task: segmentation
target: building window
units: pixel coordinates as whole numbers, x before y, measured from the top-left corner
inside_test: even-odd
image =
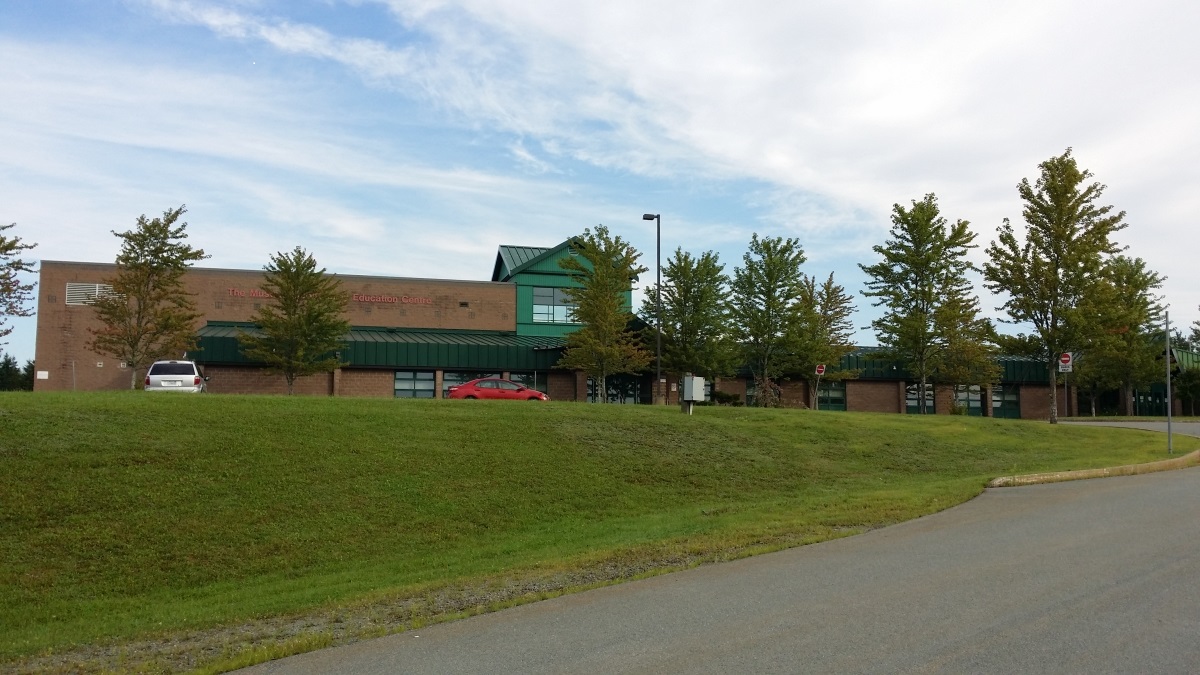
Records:
[[[394,396],[398,398],[434,398],[435,390],[435,374],[431,371],[395,371]]]
[[[993,385],[992,390],[993,417],[1020,419],[1020,390],[1019,385]]]
[[[982,388],[978,385],[955,385],[955,412],[961,412],[973,416],[982,416],[983,412],[982,403]]]
[[[549,394],[548,388],[547,373],[539,373],[535,371],[530,373],[525,373],[515,372],[511,373],[509,379],[520,384],[525,387]]]
[[[847,411],[846,400],[846,385],[845,381],[835,381],[823,380],[818,384],[817,396],[818,410]]]
[[[624,374],[606,376],[605,381],[607,392],[606,400],[608,403],[633,404],[649,402],[648,396],[649,392],[643,385],[642,378],[636,375]],[[587,382],[588,391],[587,402],[597,402],[597,381],[589,376]]]
[[[572,303],[567,294],[566,288],[533,287],[533,323],[575,323],[574,312],[576,305]]]
[[[442,394],[443,398],[447,398],[450,387],[460,385],[475,379],[484,378],[499,378],[501,374],[493,372],[471,371],[443,371],[443,385]]]
[[[907,414],[920,414],[919,397],[919,391],[922,386],[918,383],[913,383],[906,386],[906,410]],[[925,393],[926,414],[935,414],[935,404],[934,385],[928,382],[925,386]]]

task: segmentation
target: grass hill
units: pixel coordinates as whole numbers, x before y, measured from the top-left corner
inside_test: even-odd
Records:
[[[1119,465],[1165,458],[1165,442],[1159,434],[1007,420],[703,407],[687,417],[676,408],[555,403],[174,395],[119,392],[78,394],[0,393],[0,663],[105,641],[139,639],[278,616],[428,597],[438,589],[495,586],[495,580],[559,579],[558,585],[516,584],[516,589],[442,608],[432,603],[373,621],[373,631],[397,630],[444,613],[510,602],[568,587],[851,534],[927,514],[969,499],[996,475]],[[1200,447],[1200,439],[1176,439],[1177,453]]]

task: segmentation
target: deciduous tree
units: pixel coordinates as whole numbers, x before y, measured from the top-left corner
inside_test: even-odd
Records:
[[[793,238],[765,237],[761,239],[754,233],[743,259],[743,266],[735,269],[731,287],[731,313],[735,336],[742,348],[743,356],[753,375],[757,392],[756,402],[761,406],[777,405],[776,380],[782,373],[797,371],[795,344],[790,344],[798,319],[798,304],[803,291],[804,276],[800,269],[806,258],[798,240]]]
[[[732,338],[727,298],[729,281],[717,254],[710,251],[696,257],[678,248],[663,270],[664,282],[662,289],[662,336],[663,370],[678,377],[690,372],[710,379],[731,374],[737,365],[738,355],[737,345]],[[647,324],[654,326],[657,322],[657,289],[652,286],[647,293],[640,314]]]
[[[983,345],[971,341],[979,338],[978,308],[966,273],[974,268],[967,258],[975,237],[963,219],[950,225],[941,214],[934,194],[928,194],[920,201],[913,201],[910,209],[896,203],[893,207],[890,239],[872,248],[882,259],[876,264],[859,266],[869,277],[864,295],[877,299],[873,305],[884,307],[884,315],[871,322],[877,337],[889,356],[902,362],[918,378],[922,393],[926,391],[938,366],[943,365],[957,374],[963,358],[984,350]],[[918,394],[920,412],[925,414],[927,397]],[[955,355],[947,353],[952,345]]]
[[[32,300],[33,282],[24,282],[21,275],[34,272],[34,262],[20,258],[22,252],[36,247],[37,243],[29,244],[25,243],[16,235],[6,235],[5,231],[15,227],[16,223],[0,226],[0,340],[12,333],[13,328],[5,325],[7,317],[26,317],[34,314],[34,309],[26,305]]]
[[[346,297],[337,278],[327,274],[324,268],[318,269],[315,259],[299,245],[289,253],[276,253],[265,267],[265,278],[261,288],[271,299],[263,304],[253,319],[257,329],[256,334],[241,334],[238,339],[245,357],[265,363],[270,371],[284,376],[289,396],[293,394],[295,380],[299,377],[333,370],[341,364],[336,352],[342,346],[350,325],[345,319]]]
[[[93,331],[89,347],[99,353],[107,354],[126,362],[131,372],[130,388],[137,388],[142,372],[152,362],[166,357],[179,358],[195,344],[194,332],[200,315],[183,284],[183,276],[192,263],[209,257],[202,250],[185,243],[187,222],[175,224],[186,209],[183,205],[176,209],[165,211],[161,218],[148,219],[143,215],[139,216],[134,229],[114,234],[121,240],[121,250],[116,258],[117,272],[107,283],[112,289],[96,296],[92,304],[103,327]]]
[[[1096,288],[1079,306],[1085,310],[1078,313],[1092,329],[1087,331],[1083,356],[1101,371],[1106,382],[1120,388],[1123,408],[1127,414],[1134,414],[1133,390],[1164,380],[1161,357],[1163,352],[1161,297],[1154,292],[1162,287],[1163,279],[1146,265],[1142,259],[1119,255],[1106,260]]]
[[[810,401],[815,403],[818,397],[816,367],[819,363],[827,367],[821,378],[827,381],[839,381],[856,377],[858,372],[840,368],[842,358],[854,349],[851,339],[855,329],[851,317],[855,309],[852,296],[846,293],[844,287],[836,283],[832,271],[827,279],[818,285],[815,277],[804,275],[800,289],[795,322],[788,348],[795,356],[793,364],[795,375],[807,382]]]
[[[1006,311],[1011,322],[1031,325],[1041,341],[1041,357],[1047,365],[1048,382],[1057,383],[1057,358],[1060,353],[1078,351],[1087,343],[1090,326],[1079,310],[1087,295],[1094,292],[1106,257],[1120,251],[1111,236],[1126,226],[1123,212],[1114,212],[1113,207],[1096,204],[1106,187],[1098,182],[1088,183],[1093,174],[1080,168],[1068,149],[1062,155],[1048,159],[1039,165],[1040,175],[1034,185],[1024,178],[1016,187],[1024,204],[1023,216],[1026,226],[1021,240],[1007,218],[999,229],[997,238],[987,248],[988,261],[983,266],[985,284],[993,293],[1008,297],[1000,308]],[[1057,423],[1058,413],[1055,386],[1049,391],[1050,423]]]
[[[567,335],[564,354],[557,363],[557,367],[584,371],[596,381],[599,403],[607,400],[607,377],[615,374],[640,372],[652,362],[652,354],[643,347],[639,335],[629,330],[630,321],[634,318],[630,306],[629,294],[634,278],[648,270],[638,262],[641,255],[634,247],[617,236],[612,236],[604,225],[598,225],[595,230],[587,229],[573,243],[579,255],[561,258],[559,265],[570,273],[580,286],[565,290],[575,306],[574,319],[582,324],[581,328]]]

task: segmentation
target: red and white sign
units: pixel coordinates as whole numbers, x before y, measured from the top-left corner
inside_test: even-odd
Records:
[[[1072,372],[1073,366],[1073,355],[1068,352],[1063,352],[1059,358],[1059,372]]]
[[[825,372],[825,365],[823,364],[817,364],[816,367],[815,373],[818,375],[823,375]]]

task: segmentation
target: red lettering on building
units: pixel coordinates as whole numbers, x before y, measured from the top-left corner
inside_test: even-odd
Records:
[[[429,305],[433,304],[433,300],[427,297],[407,296],[374,295],[359,293],[352,293],[352,301],[364,303],[401,304],[425,304]]]
[[[248,291],[231,287],[227,289],[228,296],[233,297],[271,298],[274,296],[260,289],[255,288]]]

